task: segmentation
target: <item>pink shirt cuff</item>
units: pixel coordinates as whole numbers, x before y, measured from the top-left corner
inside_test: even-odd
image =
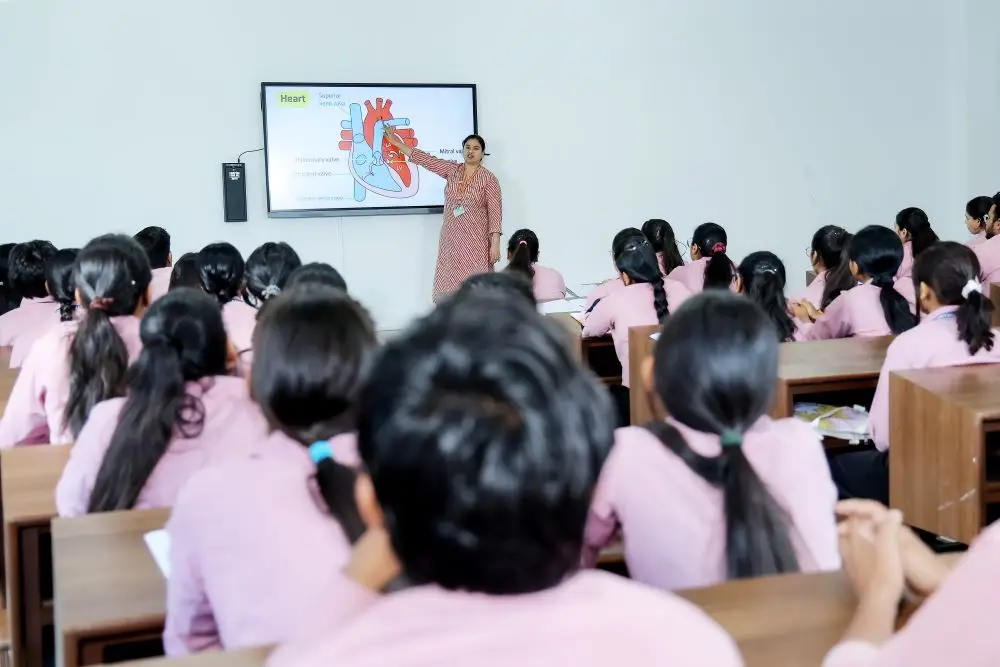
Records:
[[[869,643],[858,641],[847,641],[836,645],[827,655],[823,663],[823,667],[862,667],[872,664],[880,651],[877,647]]]

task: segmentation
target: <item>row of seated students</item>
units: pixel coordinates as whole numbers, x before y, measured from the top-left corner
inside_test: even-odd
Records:
[[[194,288],[178,286],[155,301],[148,291],[153,271],[142,247],[125,236],[96,238],[77,254],[72,275],[82,317],[53,329],[63,346],[47,348],[72,395],[51,423],[65,423],[76,442],[56,495],[61,515],[173,505],[165,646],[170,654],[283,642],[270,661],[276,665],[329,664],[336,661],[424,666],[461,655],[479,665],[568,658],[590,664],[615,659],[641,664],[741,664],[731,640],[699,610],[664,592],[747,576],[839,568],[836,490],[818,436],[798,421],[767,418],[776,378],[779,340],[772,316],[752,299],[711,288],[672,307],[643,379],[672,415],[664,423],[614,430],[614,410],[595,377],[574,360],[561,329],[535,312],[531,283],[512,272],[472,277],[456,295],[379,349],[368,313],[344,291],[312,278],[275,286],[251,331],[252,367],[244,367],[225,322],[225,303],[200,274],[222,262],[211,252],[197,255]],[[960,592],[972,606],[986,593],[969,585],[969,569],[995,557],[999,537],[988,531],[953,577],[927,567],[927,552],[880,504],[842,504],[842,551],[853,565],[867,535],[885,572],[895,566],[945,602]],[[865,604],[829,665],[884,664],[882,656],[925,656],[942,623],[961,629],[970,611],[931,600],[918,615],[925,632],[908,631],[879,650],[892,628],[887,600],[903,584],[900,576],[854,577]],[[929,318],[961,348],[994,346],[985,297],[970,287],[980,271],[974,255],[955,244],[938,244],[916,258],[922,307],[932,314],[950,308],[954,318]],[[633,582],[584,568],[620,530]],[[16,381],[14,395],[38,381],[31,372],[35,345]],[[13,396],[0,424],[24,418]],[[133,349],[119,331],[136,331]]]

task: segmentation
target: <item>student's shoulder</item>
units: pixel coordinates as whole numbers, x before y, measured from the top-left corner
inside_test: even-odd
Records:
[[[822,451],[822,439],[813,426],[804,420],[794,417],[775,419],[765,416],[760,418],[748,432],[746,438],[748,444],[787,448],[788,450],[798,452],[812,448]]]

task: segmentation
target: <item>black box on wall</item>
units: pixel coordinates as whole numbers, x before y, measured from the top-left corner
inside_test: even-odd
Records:
[[[247,197],[245,177],[245,163],[222,163],[223,184],[224,212],[226,222],[244,222],[248,221],[247,212]]]

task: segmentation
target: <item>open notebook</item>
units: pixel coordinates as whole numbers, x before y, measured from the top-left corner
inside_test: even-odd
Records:
[[[794,414],[796,418],[809,422],[823,437],[835,438],[857,444],[868,438],[870,417],[866,410],[859,406],[835,406],[812,403],[796,403],[794,407]]]
[[[144,534],[144,540],[152,556],[158,567],[165,577],[169,577],[170,569],[170,538],[166,530],[161,529]]]
[[[584,301],[581,299],[558,299],[538,304],[538,310],[541,314],[572,313],[579,313],[583,311]]]

